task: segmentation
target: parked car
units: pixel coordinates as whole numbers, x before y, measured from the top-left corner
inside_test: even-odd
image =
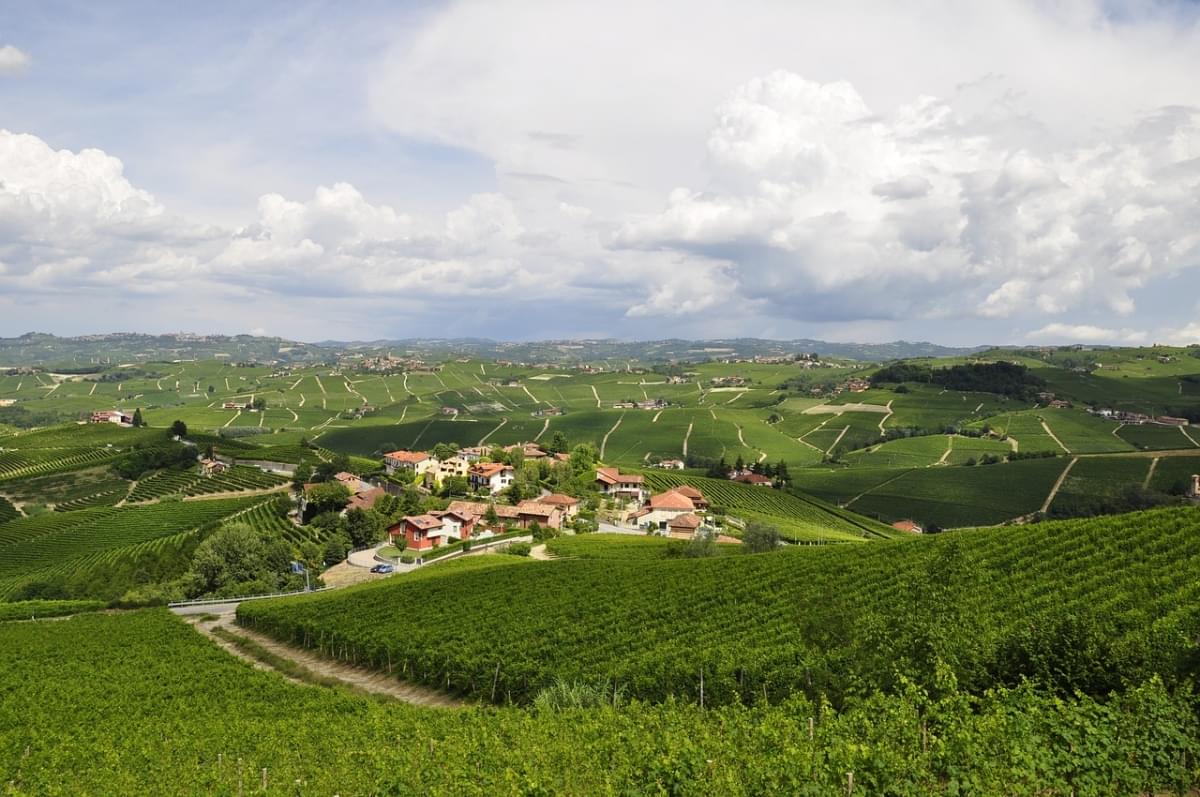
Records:
[[[393,573],[395,570],[394,566],[390,564],[377,564],[370,569],[370,572],[374,573],[387,574]]]

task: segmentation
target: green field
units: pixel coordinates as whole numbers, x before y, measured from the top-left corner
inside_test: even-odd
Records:
[[[935,524],[944,528],[998,524],[1038,510],[1067,462],[1063,457],[970,467],[914,469],[872,489],[847,505],[855,511],[888,522],[912,518],[926,525]]]
[[[1133,687],[1117,702],[1003,689],[977,699],[946,689],[876,697],[840,712],[797,696],[775,706],[705,708],[684,704],[526,710],[514,708],[439,710],[365,698],[332,689],[293,684],[238,661],[165,612],[144,611],[130,614],[83,616],[60,622],[0,624],[0,767],[12,792],[32,794],[420,794],[443,795],[618,794],[662,793],[735,795],[844,793],[848,771],[863,793],[953,794],[964,781],[979,793],[1012,793],[1016,783],[1046,793],[1069,771],[1078,793],[1161,793],[1195,784],[1195,774],[1179,764],[1198,757],[1191,709],[1156,684]],[[1088,728],[1088,746],[1075,745],[1077,728]]]
[[[847,701],[865,684],[901,686],[898,675],[933,683],[938,659],[952,667],[960,685],[973,690],[1030,676],[1098,695],[1155,671],[1169,679],[1191,677],[1182,657],[1196,644],[1184,631],[1200,620],[1194,599],[1200,595],[1200,539],[1195,534],[1194,509],[1186,508],[1104,519],[1060,522],[941,535],[905,542],[799,549],[692,560],[649,559],[631,543],[619,540],[614,557],[567,559],[500,568],[479,567],[447,578],[401,579],[299,599],[241,604],[238,621],[286,641],[485,701],[527,703],[555,680],[610,680],[646,701],[698,700],[702,671],[707,704],[778,702],[796,691]],[[1022,646],[1059,645],[1056,635],[1083,621],[1105,649],[1055,650],[1056,662],[1013,656]],[[397,612],[397,606],[422,606],[421,613]],[[499,615],[492,608],[519,593]],[[953,630],[929,638],[934,628]]]

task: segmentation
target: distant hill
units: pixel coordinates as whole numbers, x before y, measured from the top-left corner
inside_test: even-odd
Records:
[[[784,341],[744,338],[699,341],[676,339],[634,342],[600,339],[507,342],[476,338],[299,342],[281,338],[244,335],[161,334],[119,333],[63,337],[42,333],[29,333],[13,338],[0,338],[0,366],[22,366],[35,365],[82,368],[131,362],[224,359],[234,362],[291,363],[330,361],[347,352],[387,352],[416,356],[432,360],[463,356],[486,359],[505,359],[522,362],[683,361],[789,355],[800,352],[814,352],[826,357],[873,361],[903,358],[953,356],[975,353],[987,347],[953,348],[925,342],[900,341],[877,344],[837,343],[806,339]]]

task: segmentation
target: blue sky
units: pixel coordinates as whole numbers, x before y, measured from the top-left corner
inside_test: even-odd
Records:
[[[487,3],[9,3],[0,9],[0,336],[36,330],[65,334],[120,330],[258,331],[304,339],[473,335],[497,338],[768,336],[854,340],[927,339],[950,344],[1049,342],[1200,342],[1200,83],[1200,30],[1196,4],[1090,2],[851,4],[632,2],[547,4],[501,0]]]

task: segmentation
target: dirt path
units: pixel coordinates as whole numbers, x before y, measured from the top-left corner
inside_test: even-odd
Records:
[[[223,428],[230,426],[233,422],[239,418],[243,411],[238,410],[235,415],[230,418],[222,427]]]
[[[624,411],[622,414],[604,436],[599,451],[599,456],[602,461],[604,457],[607,441],[612,433],[616,431],[621,424],[625,416]]]
[[[1154,457],[1151,461],[1146,475],[1143,481],[1142,485],[1144,489],[1148,489],[1151,481],[1160,459],[1159,457]]]
[[[853,503],[877,489],[887,485],[907,474],[909,470],[905,470],[900,473],[878,484],[871,487],[859,494],[853,497],[843,504],[840,505],[844,508],[848,508]]]
[[[232,634],[256,643],[274,655],[287,659],[320,676],[336,680],[348,686],[367,692],[388,696],[407,703],[428,707],[453,708],[470,705],[466,701],[414,684],[403,682],[383,672],[369,670],[340,663],[310,651],[284,644],[264,635],[237,625],[232,612],[219,615],[217,620],[191,622],[196,629],[232,654],[251,663],[259,669],[274,670],[271,666],[247,654],[233,644],[217,636],[213,629],[220,627]],[[279,673],[293,682],[304,683],[285,674]]]
[[[1070,454],[1072,453],[1070,449],[1062,443],[1052,430],[1044,419],[1041,422],[1042,427],[1045,431],[1065,453]]]
[[[545,434],[549,427],[550,419],[547,417],[542,428],[538,433],[533,439],[533,443],[539,441],[541,437]]]
[[[684,438],[682,446],[682,450],[683,458],[686,460],[688,452],[688,441],[693,429],[693,422],[690,422]]]
[[[1197,442],[1195,438],[1193,438],[1185,427],[1178,427],[1185,438],[1194,446],[1200,447],[1200,443]]]
[[[886,403],[887,413],[879,422],[878,427],[882,436],[886,433],[884,426],[888,419],[894,414],[891,408],[892,406],[892,400],[890,400]]]
[[[508,423],[508,418],[504,417],[498,425],[489,432],[478,442],[477,446],[483,446],[487,440],[504,426]]]
[[[834,449],[841,441],[850,428],[850,425],[846,425],[842,430],[826,452],[826,455],[830,455]]]
[[[549,561],[557,558],[547,553],[546,544],[540,544],[530,548],[529,557],[532,559],[543,561]]]
[[[1041,507],[1040,512],[1044,514],[1048,511],[1053,501],[1069,473],[1078,461],[1077,457],[1070,460],[1059,476]]]
[[[597,391],[595,385],[590,386],[596,401],[597,408],[601,410],[602,406],[601,401]]]
[[[947,448],[935,465],[945,465],[947,460],[953,449],[953,445],[954,435],[947,435]]]
[[[318,375],[314,374],[314,378],[316,381],[320,390],[323,395],[327,395],[327,392],[323,384]]]
[[[529,391],[528,387],[523,384],[522,389],[535,404],[539,404],[544,403],[538,399]]]

